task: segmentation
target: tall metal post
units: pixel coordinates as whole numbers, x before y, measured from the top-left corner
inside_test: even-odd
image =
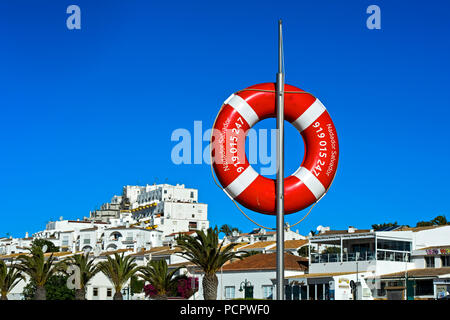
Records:
[[[276,223],[277,235],[276,270],[277,292],[277,300],[285,300],[284,287],[284,85],[283,62],[283,50],[282,27],[282,22],[280,19],[278,32],[279,36],[278,43],[278,72],[276,76],[276,104],[277,126],[277,169],[276,192]]]

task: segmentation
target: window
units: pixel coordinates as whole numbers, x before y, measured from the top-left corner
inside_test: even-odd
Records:
[[[86,244],[90,244],[90,238],[88,235],[86,238],[85,236],[83,243]]]
[[[98,297],[98,288],[95,288],[94,286],[93,291],[93,295],[94,297]]]
[[[435,257],[425,257],[425,264],[426,268],[433,268],[435,267],[434,258]]]
[[[225,289],[225,298],[228,299],[234,299],[235,297],[235,287],[233,286],[226,286]]]
[[[197,229],[197,222],[194,222],[190,221],[189,224],[189,229]]]
[[[112,295],[112,290],[113,289],[109,288],[107,290],[107,297],[111,297]]]
[[[415,293],[416,296],[427,295],[434,295],[434,291],[433,280],[431,279],[427,280],[416,280],[415,283],[416,284]]]
[[[192,218],[195,218],[195,214],[192,214]]]
[[[266,299],[273,299],[273,286],[269,285],[264,285],[262,286],[263,298]]]
[[[167,190],[164,190],[164,194],[167,194]]]
[[[194,192],[191,192],[190,195],[191,198],[194,198]]]
[[[399,251],[410,251],[411,249],[411,242],[401,241],[395,241],[379,239],[377,241],[377,248],[380,249],[390,250]]]
[[[442,256],[441,259],[441,266],[444,267],[450,267],[450,256]]]

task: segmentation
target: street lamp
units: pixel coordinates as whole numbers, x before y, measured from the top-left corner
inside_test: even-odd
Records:
[[[246,279],[242,282],[241,282],[239,290],[240,292],[244,291],[244,297],[245,299],[245,294],[247,292],[243,290],[245,290],[249,287],[253,287],[252,286],[251,282]]]
[[[130,300],[130,286],[125,287],[127,288],[123,288],[122,292],[123,296],[125,296],[128,298],[125,300]]]

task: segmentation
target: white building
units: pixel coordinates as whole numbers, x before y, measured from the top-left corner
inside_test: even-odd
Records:
[[[417,292],[411,289],[406,293],[405,278],[404,274],[427,274],[432,278],[436,278],[438,273],[442,280],[450,273],[450,269],[445,269],[442,264],[437,264],[442,270],[430,272],[424,272],[425,260],[423,253],[428,244],[439,245],[448,245],[450,241],[450,226],[436,226],[423,228],[407,228],[401,227],[378,231],[370,230],[361,230],[351,227],[344,231],[325,230],[310,239],[310,250],[309,269],[307,277],[293,277],[288,280],[292,287],[299,286],[299,290],[309,294],[299,299],[362,299],[366,300],[379,299],[396,299],[408,296],[409,299],[418,298],[434,298],[433,279],[429,279],[426,285],[428,289],[424,289],[423,279],[416,279],[414,284],[407,283],[412,288],[416,284]],[[446,258],[442,258],[432,260],[447,262]],[[400,280],[403,271],[403,287]],[[333,247],[337,249],[333,251],[329,249]],[[328,250],[324,254],[323,250]],[[422,256],[418,253],[422,252]]]

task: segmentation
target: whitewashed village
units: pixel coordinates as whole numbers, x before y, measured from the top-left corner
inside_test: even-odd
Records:
[[[334,230],[330,227],[318,226],[316,231],[303,235],[287,226],[285,230],[285,291],[287,300],[412,300],[444,298],[450,294],[450,224],[444,223],[417,227],[411,227],[398,225],[381,227],[376,229],[359,229],[350,225],[346,230]],[[39,240],[51,243],[57,248],[57,252],[47,252],[47,247],[42,250],[44,262],[53,259],[55,264],[75,256],[84,255],[94,265],[105,264],[112,259],[128,257],[139,268],[158,261],[167,266],[167,273],[172,277],[184,277],[192,291],[186,296],[179,296],[165,292],[164,297],[168,299],[180,299],[201,300],[206,299],[203,284],[205,276],[204,268],[183,253],[183,248],[179,246],[177,240],[180,236],[197,238],[197,231],[207,232],[208,228],[213,227],[208,219],[208,204],[199,202],[199,190],[181,185],[157,184],[142,186],[124,186],[122,194],[115,197],[87,216],[76,220],[66,220],[62,217],[57,221],[49,221],[44,230],[31,235],[25,233],[23,238],[0,237],[0,261],[4,267],[4,279],[9,269],[18,264],[20,257],[30,257],[32,244]],[[274,299],[276,278],[276,248],[275,233],[258,228],[244,232],[224,226],[219,230],[218,251],[231,253],[231,257],[216,269],[216,299]],[[114,284],[104,271],[95,273],[84,286],[84,298],[88,300],[113,300],[118,290],[124,300],[143,300],[161,298],[147,293],[142,287],[151,284],[142,277],[140,287],[133,284],[133,277],[129,277],[120,287]],[[16,271],[21,275],[10,289],[2,291],[2,299],[15,300],[25,299],[30,280],[29,273]]]

